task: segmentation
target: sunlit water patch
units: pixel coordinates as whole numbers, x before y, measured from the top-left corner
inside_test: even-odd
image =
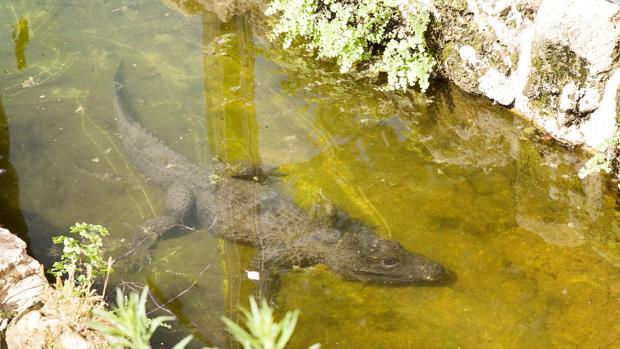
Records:
[[[125,61],[127,86],[137,121],[169,147],[201,166],[209,166],[215,156],[226,161],[249,160],[280,173],[270,184],[312,214],[327,200],[377,231],[380,236],[400,242],[405,248],[440,261],[456,275],[456,282],[444,287],[391,287],[346,281],[322,265],[285,272],[275,297],[278,311],[301,309],[301,318],[291,348],[304,348],[317,341],[325,348],[534,348],[539,347],[610,348],[620,342],[620,242],[615,193],[603,177],[580,179],[575,175],[587,156],[561,147],[504,109],[440,83],[427,94],[379,92],[370,82],[344,76],[302,54],[272,47],[261,34],[260,17],[231,15],[224,2],[205,11],[200,5],[138,1],[3,1],[0,10],[0,88],[1,144],[2,223],[28,239],[33,255],[48,263],[52,260],[50,236],[62,234],[76,220],[106,225],[112,233],[108,253],[121,256],[142,222],[164,212],[165,192],[135,169],[119,140],[111,104],[112,77],[120,61]],[[150,283],[161,312],[172,312],[178,317],[177,330],[159,333],[155,346],[167,347],[184,333],[196,334],[195,346],[228,343],[218,318],[223,314],[237,319],[237,309],[257,287],[245,274],[253,268],[254,249],[218,240],[205,230],[180,229],[163,237],[150,251],[150,260],[137,274],[120,266],[113,277],[127,285]]]

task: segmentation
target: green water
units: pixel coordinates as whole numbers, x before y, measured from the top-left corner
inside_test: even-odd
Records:
[[[164,192],[139,174],[127,158],[118,139],[111,106],[111,79],[121,59],[127,67],[127,84],[138,121],[171,148],[204,166],[214,155],[226,160],[249,159],[286,175],[274,185],[306,209],[327,198],[353,216],[376,228],[378,235],[401,242],[404,247],[440,261],[457,275],[457,282],[447,287],[386,287],[345,281],[322,266],[285,273],[276,298],[278,315],[289,309],[301,309],[301,318],[290,348],[304,348],[317,341],[325,348],[614,348],[620,343],[620,229],[614,184],[599,176],[580,180],[576,175],[587,155],[560,147],[520,119],[501,108],[444,84],[435,84],[425,97],[415,93],[383,93],[369,82],[339,75],[332,67],[313,62],[308,56],[271,47],[261,31],[260,17],[242,16],[221,19],[191,1],[175,7],[174,2],[81,0],[27,1],[4,0],[0,5],[0,147],[2,158],[0,222],[28,240],[32,254],[49,264],[54,257],[50,237],[63,233],[77,220],[103,224],[110,229],[109,254],[118,255],[127,248],[125,241],[145,220],[164,211]],[[205,232],[182,232],[162,238],[152,250],[152,263],[137,274],[117,269],[116,282],[150,283],[156,300],[177,316],[176,330],[159,333],[155,346],[167,348],[184,333],[196,334],[195,348],[216,340],[222,330],[218,317],[223,314],[237,319],[237,306],[245,306],[255,284],[245,278],[254,250],[219,240]],[[212,8],[222,16],[227,1]]]

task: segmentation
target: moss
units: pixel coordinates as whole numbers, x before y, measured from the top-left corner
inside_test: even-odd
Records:
[[[523,16],[531,21],[533,21],[535,17],[534,14],[534,10],[530,5],[523,3],[519,3],[521,4],[517,4],[517,11],[521,13]]]
[[[525,95],[532,99],[532,105],[541,109],[557,109],[559,102],[559,96],[564,85],[571,81],[575,83],[578,89],[586,85],[588,74],[588,64],[587,60],[579,56],[567,46],[545,41],[536,46],[534,50],[534,55],[531,62],[532,68],[525,90]]]
[[[519,54],[519,50],[516,50],[516,49],[511,53],[510,58],[512,62],[512,69],[515,70],[517,69],[520,56]]]
[[[556,101],[557,96],[553,96],[549,94],[541,94],[535,98],[534,98],[530,101],[531,105],[538,109],[545,109],[553,107]]]
[[[616,115],[616,120],[617,124],[620,124],[620,86],[616,92],[615,101],[616,99],[616,111],[615,109]]]
[[[442,48],[441,53],[441,63],[446,62],[454,52],[455,51],[453,43],[448,43]]]
[[[507,27],[514,30],[515,28],[516,30],[517,24],[517,23],[515,19],[511,19],[507,21],[506,24]]]

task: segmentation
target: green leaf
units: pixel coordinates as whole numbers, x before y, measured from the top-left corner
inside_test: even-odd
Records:
[[[184,349],[189,343],[193,339],[193,335],[189,335],[176,344],[172,349]]]

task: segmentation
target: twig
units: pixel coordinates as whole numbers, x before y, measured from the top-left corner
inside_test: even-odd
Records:
[[[173,312],[166,308],[158,302],[153,293],[150,288],[149,291],[149,297],[156,307],[155,310],[160,309],[163,311],[164,311],[170,315],[174,315]],[[152,312],[148,312],[147,315],[148,315]]]
[[[194,287],[195,287],[197,283],[199,278],[203,275],[204,272],[210,268],[210,265],[207,265],[206,267],[202,269],[200,273],[198,274],[196,279],[191,285],[181,292],[161,305],[150,311],[146,314],[148,315],[160,309],[161,309],[172,302],[176,299],[182,296],[188,292]]]
[[[108,283],[110,274],[111,273],[111,269],[113,262],[111,257],[109,257],[108,260],[106,273],[106,277],[104,283],[102,294],[103,295],[105,296]]]
[[[114,264],[118,261],[130,255],[136,251],[145,241],[151,237],[149,234],[142,239],[131,249],[119,257],[114,260],[112,264]],[[170,228],[177,227],[183,228],[192,231],[196,231],[198,230],[194,228],[183,224],[175,224],[170,227]],[[210,226],[205,229],[206,230],[210,230],[215,224],[217,221],[217,217],[211,224]]]
[[[146,240],[150,238],[150,236],[145,236],[143,239],[138,242],[136,246],[135,246],[124,254],[114,260],[112,264],[114,264],[118,261],[128,256],[137,250]]]

